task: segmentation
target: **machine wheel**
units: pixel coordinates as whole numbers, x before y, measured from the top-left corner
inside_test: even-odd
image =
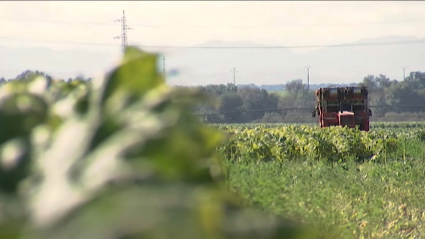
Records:
[[[364,129],[364,124],[362,120],[360,120],[359,127],[359,128],[362,132]]]

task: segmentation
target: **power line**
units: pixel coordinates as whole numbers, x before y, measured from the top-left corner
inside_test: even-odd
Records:
[[[35,42],[53,43],[66,44],[85,45],[89,45],[108,46],[114,47],[118,46],[116,44],[104,43],[85,42],[75,42],[71,41],[53,40],[45,40],[33,39],[17,37],[4,36],[0,36],[0,39],[20,40],[22,41]]]
[[[138,24],[134,24],[140,27],[151,28],[204,28],[239,29],[282,29],[305,28],[327,27],[348,26],[352,26],[375,25],[393,25],[409,23],[424,23],[425,19],[414,19],[405,21],[394,22],[396,21],[380,22],[373,21],[367,22],[352,22],[332,24],[333,23],[315,24],[291,24],[288,26],[260,26],[262,25],[252,26],[237,25],[219,26],[197,25],[188,26],[176,25],[154,25]]]
[[[154,25],[138,23],[136,22],[131,25],[146,28],[227,28],[231,29],[234,28],[243,28],[270,29],[274,29],[299,28],[306,28],[328,26],[345,26],[368,25],[391,25],[395,24],[416,23],[414,22],[421,23],[425,22],[425,19],[420,19],[411,19],[403,21],[392,21],[380,22],[374,21],[335,23],[311,24],[292,24],[289,26],[263,26],[259,25],[255,26],[238,25],[228,26],[230,25],[224,26],[198,25],[159,25]],[[113,23],[102,22],[80,21],[67,21],[61,20],[39,19],[28,19],[18,18],[4,17],[0,17],[0,20],[6,20],[24,22],[35,22],[55,24],[61,24],[100,25],[108,25],[113,26]]]
[[[219,47],[211,46],[167,46],[161,45],[153,46],[151,45],[141,46],[147,48],[165,48],[188,49],[282,49],[305,48],[312,48],[335,47],[339,47],[362,46],[371,46],[392,45],[396,45],[421,43],[425,43],[425,39],[420,39],[422,40],[410,41],[389,42],[371,43],[356,43],[342,44],[320,45],[309,45],[287,46],[226,46]]]
[[[16,18],[4,17],[0,17],[0,20],[7,20],[21,22],[29,22],[34,23],[36,22],[41,23],[60,24],[82,25],[105,25],[114,26],[117,24],[113,23],[101,22],[96,22],[70,21],[57,20],[41,19],[33,19],[35,18],[30,19]]]

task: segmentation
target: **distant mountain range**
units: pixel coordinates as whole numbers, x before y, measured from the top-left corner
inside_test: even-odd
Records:
[[[297,53],[288,48],[270,49],[236,49],[232,48],[218,49],[201,49],[191,48],[175,49],[165,54],[165,67],[168,72],[174,72],[173,76],[168,76],[167,81],[172,85],[191,85],[224,84],[233,82],[232,68],[236,68],[235,80],[238,85],[244,84],[267,85],[282,85],[293,79],[303,79],[304,83],[308,75],[305,66],[310,65],[310,81],[312,85],[323,84],[348,84],[352,82],[359,82],[368,74],[378,75],[383,74],[392,79],[401,80],[403,75],[402,66],[407,66],[407,71],[425,71],[425,38],[421,38],[405,36],[386,36],[378,38],[355,41],[350,44],[368,44],[390,42],[423,41],[419,43],[364,46],[327,47],[307,53]],[[107,70],[119,59],[121,53],[119,47],[102,51],[67,50],[59,51],[46,48],[9,48],[5,46],[0,46],[0,76],[7,78],[13,78],[26,69],[43,71],[57,78],[65,78],[74,77],[79,74],[87,76],[94,76]],[[233,42],[211,41],[197,46],[206,47],[232,47],[236,46],[253,47],[269,47],[271,46],[248,42]],[[159,62],[160,69],[162,69],[161,62]]]

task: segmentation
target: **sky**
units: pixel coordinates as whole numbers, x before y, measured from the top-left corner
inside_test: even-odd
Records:
[[[425,14],[425,1],[419,1],[259,1],[186,1],[151,1],[68,1],[0,1],[0,46],[15,47],[29,47],[40,46],[59,50],[72,49],[104,51],[120,51],[120,41],[113,37],[120,35],[120,23],[114,21],[121,17],[124,9],[128,22],[128,26],[135,29],[128,31],[128,43],[134,45],[189,46],[215,40],[249,42],[286,46],[339,44],[348,43],[361,39],[392,35],[425,37]],[[297,49],[293,51],[304,53],[313,49]]]
[[[120,33],[120,25],[115,20],[120,18],[124,9],[128,20],[128,25],[135,29],[129,32],[129,43],[149,45],[192,45],[211,40],[248,41],[268,44],[291,45],[331,44],[354,41],[364,36],[377,37],[384,35],[408,35],[425,37],[425,31],[418,31],[419,27],[425,27],[425,2],[417,1],[372,1],[368,2],[354,1],[269,1],[237,1],[233,2],[225,1],[169,1],[150,2],[146,1],[98,1],[94,2],[86,1],[21,1],[1,1],[0,6],[0,38],[11,37],[35,40],[46,40],[112,44],[120,41],[112,38]]]

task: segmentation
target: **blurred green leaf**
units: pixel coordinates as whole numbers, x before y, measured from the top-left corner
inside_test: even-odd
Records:
[[[156,87],[165,84],[160,73],[156,71],[157,59],[156,55],[146,53],[133,47],[128,47],[121,66],[113,70],[108,76],[102,96],[101,103],[108,105],[108,101],[114,102],[114,97],[120,97],[122,101],[123,94],[131,100],[141,96]]]
[[[192,107],[207,98],[197,92],[167,86],[157,68],[157,56],[128,46],[121,64],[102,79],[95,80],[93,84],[79,80],[64,82],[48,82],[41,77],[4,85],[0,90],[0,123],[8,126],[0,135],[2,162],[0,174],[0,188],[19,193],[18,198],[25,201],[25,211],[31,216],[22,220],[22,238],[208,238],[283,238],[299,238],[300,229],[259,212],[244,209],[234,195],[230,194],[220,182],[221,162],[216,150],[225,138],[219,131],[201,123],[191,112]],[[0,222],[0,227],[15,222],[11,219]]]

